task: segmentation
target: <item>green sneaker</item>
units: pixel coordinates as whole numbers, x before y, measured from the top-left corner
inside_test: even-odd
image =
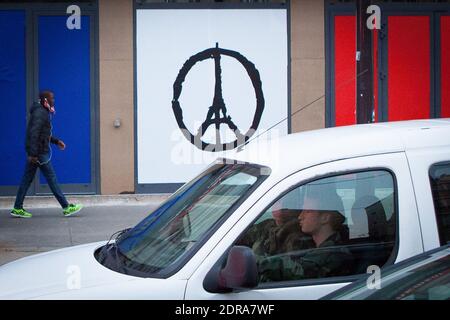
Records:
[[[71,216],[72,215],[78,212],[82,209],[82,205],[74,204],[69,204],[69,206],[63,209],[63,213],[65,217]]]
[[[25,218],[31,218],[32,216],[33,215],[29,212],[28,212],[22,208],[23,209],[19,209],[13,208],[10,214],[12,215],[10,216]]]

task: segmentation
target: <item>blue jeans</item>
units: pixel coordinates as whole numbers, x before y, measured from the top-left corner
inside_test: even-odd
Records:
[[[38,156],[39,164],[32,163],[27,160],[26,162],[25,171],[19,188],[17,194],[15,203],[13,208],[19,209],[23,208],[23,204],[27,191],[33,180],[36,173],[38,167],[45,177],[50,188],[56,198],[60,204],[62,208],[66,208],[69,204],[59,186],[57,182],[56,176],[55,172],[51,163],[49,154],[46,154]]]

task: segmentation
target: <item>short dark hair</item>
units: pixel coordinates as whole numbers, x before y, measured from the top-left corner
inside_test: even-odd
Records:
[[[54,92],[50,90],[43,90],[41,91],[40,91],[39,95],[39,99],[41,99],[41,100],[46,98],[50,98],[51,94],[52,95],[54,96]]]
[[[333,230],[336,231],[340,230],[345,221],[345,217],[338,211],[337,210],[335,211],[328,211],[328,214],[330,214],[330,224]]]

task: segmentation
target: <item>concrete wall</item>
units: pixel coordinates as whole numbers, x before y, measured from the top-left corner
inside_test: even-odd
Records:
[[[325,55],[324,6],[324,0],[291,0],[291,112],[293,113],[325,94]],[[291,122],[292,132],[297,132],[301,131],[321,128],[325,128],[325,98],[324,97],[293,116]]]
[[[133,0],[99,0],[99,44],[100,120],[100,158],[101,194],[117,194],[123,192],[134,191],[134,115],[133,94],[134,90],[133,75]],[[113,125],[115,119],[120,119],[121,127],[116,129]]]

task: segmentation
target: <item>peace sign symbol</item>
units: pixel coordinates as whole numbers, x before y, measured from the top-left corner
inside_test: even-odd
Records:
[[[258,128],[264,108],[265,103],[262,88],[262,84],[259,73],[254,64],[238,52],[230,50],[219,48],[216,42],[216,47],[207,49],[192,56],[184,63],[173,85],[174,93],[172,103],[172,108],[178,125],[186,139],[200,149],[213,152],[233,149],[247,141],[254,133]],[[232,57],[242,64],[250,78],[255,91],[256,101],[256,108],[252,123],[249,129],[243,135],[232,120],[231,116],[227,114],[227,110],[222,93],[222,80],[221,76],[222,72],[220,60],[222,55]],[[214,59],[215,67],[215,89],[212,104],[209,108],[206,118],[202,124],[198,129],[196,134],[192,134],[186,127],[183,121],[183,111],[180,105],[179,100],[182,90],[182,84],[185,80],[187,74],[196,63],[210,58]],[[221,124],[226,124],[236,137],[236,140],[226,143],[222,143],[219,130]],[[214,124],[215,126],[215,143],[206,143],[202,139],[207,129]]]

